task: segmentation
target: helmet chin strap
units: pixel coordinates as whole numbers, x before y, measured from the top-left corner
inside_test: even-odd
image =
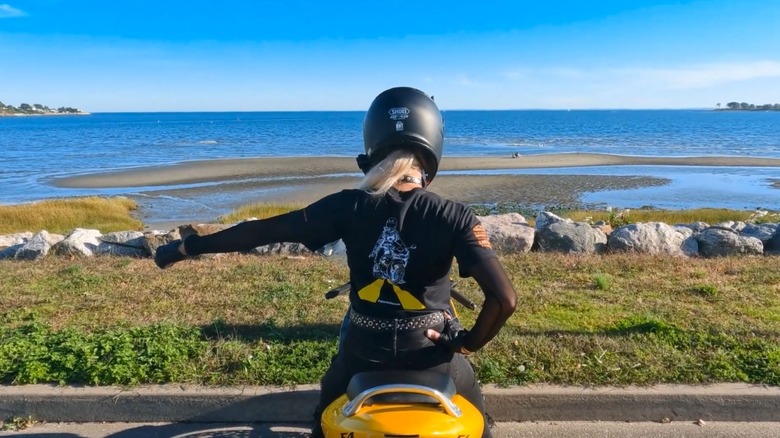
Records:
[[[425,179],[421,177],[417,177],[406,175],[404,175],[397,181],[402,182],[413,183],[418,184],[425,188],[427,184]]]
[[[356,161],[358,166],[364,174],[368,173],[372,166],[371,167],[371,162],[369,157],[365,154],[360,154],[356,157]]]

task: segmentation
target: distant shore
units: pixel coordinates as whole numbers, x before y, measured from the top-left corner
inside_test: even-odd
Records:
[[[83,115],[89,115],[92,113],[86,112],[78,112],[76,113],[38,113],[34,114],[24,113],[0,113],[0,117],[30,117],[51,116],[60,116]]]

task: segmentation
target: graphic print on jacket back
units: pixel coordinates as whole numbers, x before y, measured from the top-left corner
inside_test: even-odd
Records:
[[[410,250],[416,249],[416,245],[406,246],[402,240],[398,228],[397,230],[398,221],[394,218],[389,218],[386,223],[378,240],[369,256],[374,258],[373,273],[376,278],[383,278],[395,284],[402,284],[406,282],[404,276],[406,266],[409,260]]]
[[[406,245],[401,238],[397,219],[390,217],[386,222],[369,256],[373,261],[373,276],[378,279],[361,289],[357,294],[361,299],[371,302],[400,306],[405,310],[420,310],[426,307],[409,292],[400,288],[399,285],[406,283],[405,272],[412,250],[416,249],[416,245]],[[391,287],[396,299],[382,299],[381,294],[386,284]]]

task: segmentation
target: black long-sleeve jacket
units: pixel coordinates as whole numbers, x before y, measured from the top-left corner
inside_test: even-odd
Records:
[[[268,219],[244,222],[212,235],[188,237],[185,241],[185,250],[190,256],[206,253],[242,251],[273,242],[301,242],[313,251],[341,238],[346,246],[351,283],[350,300],[354,309],[363,314],[378,317],[401,317],[418,315],[423,312],[448,310],[451,286],[449,276],[453,258],[457,259],[461,277],[473,276],[484,292],[486,298],[476,322],[464,341],[464,346],[474,352],[494,337],[515,309],[516,297],[515,291],[489,243],[485,232],[472,210],[463,204],[444,199],[423,189],[402,192],[392,189],[384,196],[373,196],[357,189],[342,191],[328,196],[302,209]]]

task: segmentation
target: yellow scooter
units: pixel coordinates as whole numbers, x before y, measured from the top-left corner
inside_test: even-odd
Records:
[[[345,393],[329,405],[323,412],[321,425],[326,438],[480,438],[483,432],[484,420],[482,413],[465,398],[457,394],[452,380],[448,375],[427,371],[361,372],[352,378]],[[453,289],[452,298],[474,310],[477,305]],[[332,298],[349,290],[349,283],[326,293],[326,298]]]

